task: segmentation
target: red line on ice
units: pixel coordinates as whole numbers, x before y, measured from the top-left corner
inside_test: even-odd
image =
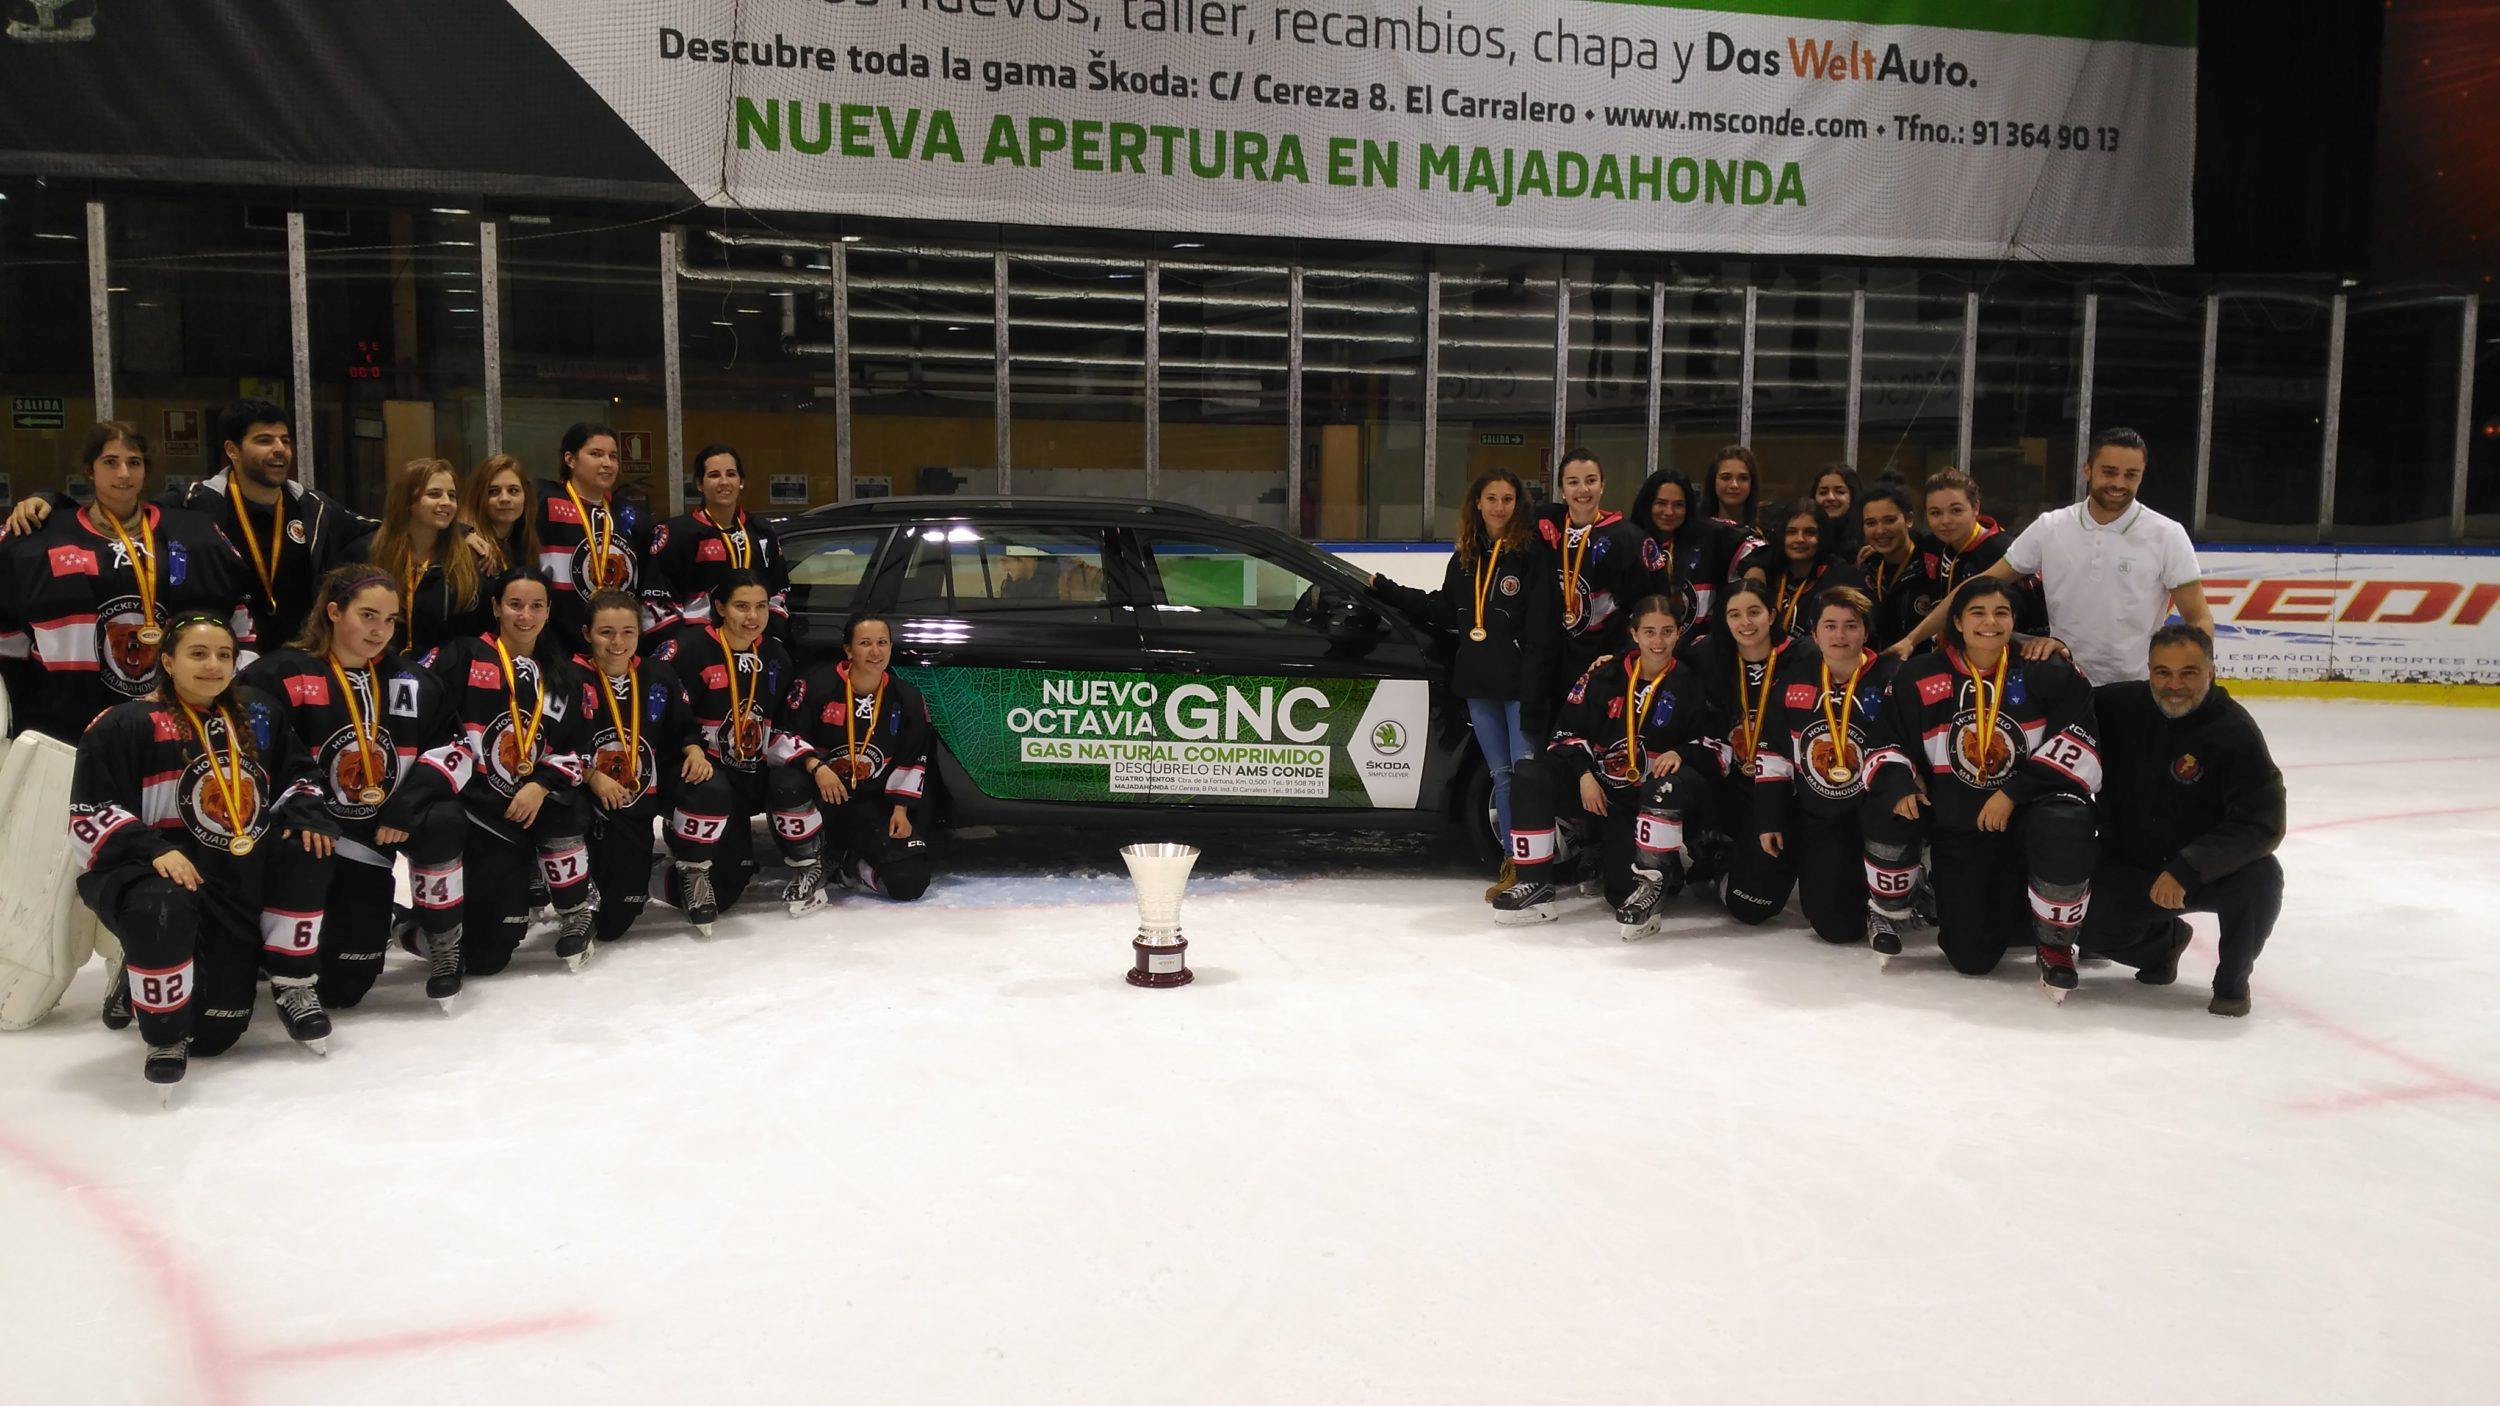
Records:
[[[244,1406],[248,1378],[256,1371],[319,1362],[376,1358],[452,1346],[484,1344],[593,1326],[596,1316],[575,1312],[522,1317],[321,1343],[301,1343],[254,1351],[239,1350],[233,1331],[211,1308],[210,1295],[170,1241],[149,1220],[145,1213],[63,1163],[0,1131],[0,1153],[85,1211],[141,1270],[186,1344],[201,1406]]]
[[[2308,1111],[2325,1111],[2459,1095],[2500,1103],[2500,1087],[2473,1079],[2342,1024],[2298,1000],[2270,995],[2269,1002],[2280,1006],[2293,1017],[2341,1041],[2425,1076],[2429,1082],[2309,1101],[2292,1105]],[[2366,824],[2499,812],[2500,806],[2485,805],[2347,817],[2291,827],[2287,834],[2296,835]]]

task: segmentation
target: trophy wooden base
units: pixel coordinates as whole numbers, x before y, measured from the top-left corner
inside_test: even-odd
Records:
[[[1150,944],[1142,939],[1132,939],[1135,956],[1134,967],[1125,974],[1127,982],[1135,986],[1155,988],[1183,986],[1194,980],[1194,973],[1186,967],[1186,940],[1176,936],[1171,942]]]

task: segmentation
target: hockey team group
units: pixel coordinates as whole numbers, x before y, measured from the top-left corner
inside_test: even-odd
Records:
[[[661,523],[616,494],[620,437],[595,423],[565,433],[552,482],[497,454],[466,475],[437,458],[392,473],[378,524],[295,482],[286,410],[243,400],[218,417],[219,472],[150,499],[147,439],[126,422],[95,425],[82,451],[89,501],[46,495],[19,505],[0,544],[0,654],[17,726],[77,746],[66,815],[79,896],[122,947],[102,1021],[140,1029],[146,1078],[168,1086],[242,1036],[265,979],[287,1034],[316,1048],[377,980],[393,937],[424,959],[427,995],[449,1004],[468,978],[502,971],[540,912],[553,917],[556,953],[574,970],[637,923],[655,884],[699,933],[743,896],[757,868],[752,821],[769,813],[793,914],[821,905],[828,887],[908,902],[930,883],[927,707],[891,664],[891,623],[854,616],[835,656],[799,663],[787,643],[788,565],[772,527],[742,509],[745,467],[732,446],[705,446],[689,465],[702,505]],[[1679,895],[1758,925],[1795,900],[1817,936],[1892,956],[1922,923],[1957,971],[1987,973],[2009,948],[2031,947],[2044,985],[2063,999],[2087,954],[2173,981],[2195,910],[2221,917],[2212,1011],[2245,1015],[2250,971],[2281,906],[2284,786],[2251,716],[2214,683],[2211,625],[2184,530],[2135,500],[2150,452],[2132,431],[2108,430],[2086,452],[2087,497],[2010,534],[1982,514],[1979,484],[1948,468],[1912,492],[1831,467],[1795,505],[1761,510],[1752,452],[1726,448],[1702,487],[1662,470],[1613,513],[1595,456],[1565,455],[1558,502],[1537,509],[1514,474],[1494,470],[1469,485],[1443,584],[1430,592],[1375,578],[1382,599],[1451,636],[1451,675],[1493,779],[1494,822],[1506,856],[1487,900],[1501,923],[1545,920],[1574,884],[1601,888],[1624,938],[1648,936]]]

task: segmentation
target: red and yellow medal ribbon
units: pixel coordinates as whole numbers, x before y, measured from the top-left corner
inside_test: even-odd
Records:
[[[1675,666],[1673,658],[1644,691],[1639,686],[1639,656],[1636,652],[1627,662],[1627,704],[1626,713],[1627,735],[1627,763],[1629,774],[1636,782],[1642,774],[1638,730],[1650,707],[1656,693]]]
[[[1744,663],[1740,658],[1737,678],[1739,689],[1739,705],[1743,720],[1740,729],[1742,740],[1740,758],[1745,767],[1750,769],[1755,759],[1773,685],[1774,659],[1767,659],[1762,662],[1763,674],[1758,699],[1749,694],[1743,675]]]
[[[613,683],[615,676],[602,675],[603,692],[624,753],[626,774],[622,781],[629,795],[639,795],[641,789],[639,773],[639,744],[641,716],[638,663],[629,663],[626,675],[630,708],[630,730],[627,716],[619,711]]]
[[[522,722],[518,696],[518,679],[513,659],[503,641],[499,637],[495,642],[507,688],[509,720],[516,745],[515,777],[524,776],[535,763],[535,747],[546,709],[547,685],[542,673],[533,714],[525,730]]]
[[[212,780],[225,803],[230,850],[239,855],[248,854],[253,846],[242,808],[245,780],[236,723],[222,707],[216,713],[224,727],[227,744],[227,768],[221,770],[218,764],[217,749],[204,720],[187,702],[177,698],[177,702],[199,738]]]
[[[862,753],[855,708],[856,695],[853,689],[849,670],[845,667],[843,674],[845,689],[845,733],[848,758],[846,763],[854,783],[865,779],[869,767]],[[872,743],[882,706],[882,698],[888,680],[887,675],[881,673],[872,700],[872,707],[865,734]]]
[[[1945,565],[1942,584],[1944,593],[1950,596],[1961,558],[1984,536],[1984,526],[1975,523],[1970,534],[1954,551],[1954,555]]]
[[[268,551],[264,553],[249,517],[248,507],[237,478],[230,473],[228,491],[250,560],[263,587],[265,598],[275,605],[274,579],[281,552],[286,519],[286,493],[281,489],[274,510],[272,534]]]
[[[1842,691],[1841,705],[1836,715],[1832,706],[1834,689],[1828,660],[1821,665],[1822,698],[1821,703],[1833,749],[1834,769],[1852,768],[1848,727],[1853,714],[1855,690],[1863,676],[1866,656],[1862,651],[1859,661],[1850,674]]]
[[[578,513],[586,545],[591,548],[593,557],[589,590],[594,592],[606,589],[608,585],[607,576],[617,517],[611,504],[602,504],[596,513],[585,503],[569,478],[564,484],[565,492]]]
[[[1582,530],[1576,550],[1572,543],[1572,528],[1566,516],[1563,529],[1563,547],[1561,555],[1561,581],[1566,624],[1578,618],[1578,586],[1582,566],[1593,542],[1595,523]]]
[[[1980,753],[1974,762],[1979,775],[1985,776],[1989,754],[1997,737],[1996,725],[2003,708],[2005,675],[2013,650],[2009,648],[2002,652],[1992,672],[1992,679],[1983,682],[1976,671],[1972,672],[1975,720],[1980,742]]]
[[[136,542],[111,511],[97,503],[95,515],[103,520],[114,538],[131,560],[136,589],[140,598],[143,630],[157,630],[156,594],[157,590],[156,572],[157,552],[152,523],[145,505],[139,505],[135,515],[139,524],[140,541]]]
[[[1484,565],[1478,570],[1475,588],[1473,627],[1468,638],[1480,642],[1487,638],[1485,623],[1486,609],[1491,588],[1498,575],[1498,562],[1503,543],[1497,538]]]
[[[378,762],[375,747],[356,692],[340,663],[333,657],[330,662],[330,669],[340,688],[345,706],[350,715],[351,725],[362,766],[365,788],[378,788],[384,772]],[[370,684],[372,671],[368,668],[362,671]]]
[[[706,631],[720,648],[723,655],[728,703],[721,731],[721,738],[725,754],[733,759],[742,759],[740,744],[742,705],[739,689],[738,651],[732,648],[716,628],[707,627]]]

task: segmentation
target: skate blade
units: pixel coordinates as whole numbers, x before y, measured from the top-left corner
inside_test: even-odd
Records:
[[[1874,955],[1879,970],[1887,969],[1900,954],[1877,951]]]
[[[432,997],[442,1015],[448,1016],[454,1013],[457,996]]]
[[[2070,996],[2074,994],[2074,988],[2064,988],[2053,986],[2043,981],[2042,987],[2053,1004],[2062,1006]]]
[[[1660,927],[1659,920],[1653,919],[1643,924],[1618,924],[1618,937],[1625,942],[1633,942],[1641,940],[1656,933]]]
[[[160,1096],[160,1110],[171,1111],[177,1106],[176,1094],[181,1085],[177,1084],[158,1085]]]
[[[786,905],[788,916],[795,918],[802,917],[824,906],[826,901],[825,897],[820,894],[812,899],[792,901]]]
[[[300,1039],[296,1041],[299,1046],[317,1057],[326,1058],[328,1054],[328,1036],[307,1039]]]
[[[576,973],[583,971],[590,961],[595,949],[595,943],[581,952],[563,957],[562,960],[569,971]]]
[[[696,938],[700,940],[708,940],[713,937],[714,925],[710,923],[695,923],[691,925]]]
[[[1531,926],[1556,920],[1557,915],[1553,906],[1549,904],[1517,910],[1496,910],[1495,923],[1500,926]]]

